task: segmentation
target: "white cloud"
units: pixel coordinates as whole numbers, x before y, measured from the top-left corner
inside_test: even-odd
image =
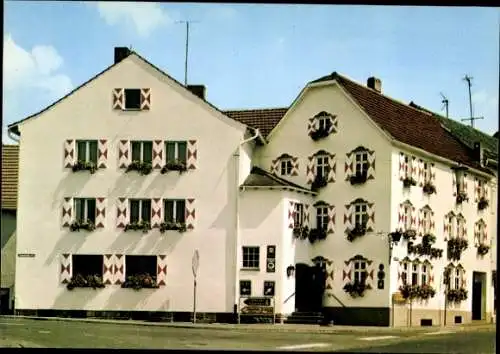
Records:
[[[473,112],[474,116],[483,116],[484,120],[478,121],[478,124],[482,125],[490,131],[487,132],[494,132],[498,130],[498,96],[493,94],[488,93],[486,90],[481,90],[472,94]]]
[[[173,21],[172,17],[161,7],[159,3],[110,2],[97,2],[97,8],[99,13],[109,26],[115,26],[120,24],[133,25],[138,34],[142,37],[148,37],[152,32],[161,27],[172,23]]]

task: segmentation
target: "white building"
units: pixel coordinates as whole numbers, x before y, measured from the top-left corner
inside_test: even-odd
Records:
[[[322,312],[336,323],[391,326],[453,323],[490,319],[493,311],[492,251],[478,256],[478,247],[486,250],[496,234],[496,178],[482,155],[482,146],[472,149],[455,138],[435,116],[421,109],[414,108],[381,95],[381,81],[370,77],[367,88],[335,73],[309,83],[288,109],[221,111],[206,102],[204,86],[185,87],[132,51],[115,48],[115,64],[41,112],[9,126],[10,133],[20,136],[17,253],[31,253],[33,257],[16,259],[16,313],[56,313],[69,310],[95,316],[122,315],[139,317],[148,312],[172,315],[174,320],[188,320],[193,306],[192,256],[197,249],[200,256],[197,278],[197,312],[209,321],[233,321],[233,312],[247,313],[239,297],[273,297],[274,312],[279,319],[295,313]],[[408,304],[402,304],[397,294],[405,279],[418,296]],[[451,271],[449,298],[467,289],[467,297],[459,301],[445,301],[444,269]],[[460,239],[468,239],[468,246],[456,260],[448,260],[447,243],[460,245]],[[408,230],[415,230],[415,239],[390,242]],[[86,276],[97,274],[96,289],[84,287]],[[468,200],[457,202],[457,193],[467,192]],[[416,247],[425,239],[434,242],[431,247]],[[478,210],[479,198],[489,202],[485,209]],[[435,296],[422,300],[432,289]],[[425,193],[432,184],[437,192]]]

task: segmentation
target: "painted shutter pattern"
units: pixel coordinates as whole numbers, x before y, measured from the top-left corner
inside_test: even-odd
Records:
[[[479,200],[481,196],[481,184],[478,178],[475,178],[474,201],[477,203]]]
[[[75,163],[76,158],[75,147],[75,140],[73,139],[66,139],[64,143],[64,167],[67,168],[71,168]]]
[[[164,142],[161,140],[155,140],[153,141],[152,152],[152,167],[155,169],[160,169],[163,167],[164,163],[163,154],[164,154],[163,149],[164,151]]]
[[[417,225],[417,220],[416,209],[412,204],[411,209],[412,210],[411,215],[410,226],[412,230],[415,230]]]
[[[428,267],[429,271],[429,284],[432,288],[434,285],[434,269],[431,263],[430,262],[426,262],[426,266]]]
[[[166,255],[158,255],[157,258],[157,284],[158,286],[162,286],[166,285],[167,268],[166,261]]]
[[[425,182],[425,177],[424,162],[422,159],[418,159],[418,163],[417,164],[418,168],[417,173],[417,177],[416,181],[417,181],[419,186],[422,188]]]
[[[423,209],[419,209],[418,214],[418,234],[422,236],[423,235],[424,227],[424,216]]]
[[[480,223],[479,221],[475,223],[474,224],[474,243],[476,246],[480,244],[482,237],[481,239],[480,230]]]
[[[330,154],[329,157],[329,169],[327,178],[327,182],[335,182],[336,180],[336,161],[335,154]]]
[[[103,282],[105,285],[109,285],[113,284],[114,266],[114,255],[110,254],[105,254],[103,258]]]
[[[275,159],[271,161],[270,173],[273,174],[277,175],[278,173],[280,161],[280,159],[278,158]]]
[[[368,216],[367,223],[367,231],[373,231],[375,227],[375,212],[374,203],[368,203],[367,206],[367,212]]]
[[[152,198],[151,213],[151,224],[152,228],[158,228],[160,225],[163,219],[161,213],[162,215],[162,202],[161,198]]]
[[[187,168],[190,169],[196,169],[197,167],[197,141],[195,140],[191,140],[187,141]]]
[[[406,170],[405,155],[403,152],[400,152],[399,157],[399,178],[401,181],[405,178],[406,174]]]
[[[467,275],[465,269],[461,267],[461,277],[462,287],[466,289],[467,289]]]
[[[450,235],[451,223],[450,225],[449,219],[449,215],[445,215],[443,225],[443,230],[444,240],[447,241]]]
[[[118,198],[117,209],[117,228],[125,228],[125,226],[128,222],[128,202],[126,198]]]
[[[351,204],[347,204],[349,205],[345,205],[344,222],[344,224],[346,228],[345,232],[348,233],[353,227],[353,222],[352,217],[354,209],[354,206]]]
[[[304,204],[304,226],[306,226],[310,228],[310,205],[308,204]]]
[[[288,227],[291,229],[295,228],[294,227],[294,204],[296,204],[292,201],[289,201],[288,219]]]
[[[352,159],[353,153],[351,152],[346,154],[345,167],[344,165],[345,180],[348,181],[353,174],[353,163]]]
[[[344,261],[343,265],[342,276],[342,281],[344,285],[350,282],[351,280],[351,262],[349,261]]]
[[[375,286],[373,285],[374,279],[374,265],[373,261],[369,260],[366,261],[367,267],[366,272],[367,270],[366,284],[373,288]]]
[[[328,205],[328,217],[327,230],[327,234],[333,234],[335,231],[335,221],[336,213],[335,206],[331,205]]]
[[[119,285],[125,282],[125,256],[121,254],[116,254],[114,257],[114,270],[113,274],[114,282],[115,285]]]
[[[309,135],[314,132],[315,128],[315,118],[313,117],[308,119],[307,130],[307,134]]]
[[[149,110],[151,105],[151,90],[148,88],[144,88],[142,89],[141,90],[141,99],[140,106],[141,110]]]
[[[326,260],[326,279],[325,290],[332,290],[334,285],[334,266],[332,261],[328,260]]]
[[[292,157],[292,165],[291,176],[298,176],[299,169],[299,165],[298,158],[296,157]]]
[[[107,140],[105,139],[99,139],[98,142],[98,157],[97,164],[98,168],[106,168],[107,166],[107,154],[108,156]]]
[[[185,217],[186,227],[189,231],[190,230],[194,229],[196,217],[195,208],[195,199],[191,198],[190,199],[186,199],[185,210]]]
[[[429,230],[431,234],[434,234],[435,232],[435,214],[433,210],[430,210],[430,226]]]
[[[461,220],[461,224],[462,228],[463,236],[465,239],[468,239],[467,230],[467,225],[466,221],[464,217],[462,217]]]
[[[308,163],[306,169],[306,176],[307,184],[312,184],[314,180],[315,176],[315,161],[314,156],[309,156],[308,159]]]
[[[60,260],[60,282],[63,283],[67,283],[71,280],[72,274],[72,258],[71,254],[62,254]]]
[[[106,198],[102,197],[98,197],[97,199],[96,197],[96,215],[95,222],[96,228],[104,228],[105,221],[106,205]]]
[[[462,188],[464,192],[468,194],[468,180],[467,176],[464,175],[463,180],[463,186]]]
[[[405,228],[406,223],[405,220],[406,217],[404,211],[405,205],[406,204],[402,203],[400,205],[399,203],[398,220],[398,229],[400,230],[404,230]]]
[[[65,227],[69,227],[72,221],[72,219],[73,199],[69,197],[65,197],[63,202],[62,209],[62,226]]]
[[[436,174],[435,167],[434,163],[430,163],[429,167],[430,175],[430,180],[435,186],[436,184]]]
[[[454,171],[452,171],[452,186],[453,196],[457,197],[457,182],[456,175]]]
[[[119,160],[118,162],[119,168],[125,168],[129,165],[131,161],[130,142],[129,140],[120,140],[119,145]]]
[[[410,176],[416,181],[418,181],[418,162],[416,157],[414,156],[411,157],[412,161],[412,164],[411,171],[408,172],[410,172]]]
[[[113,91],[113,109],[118,110],[123,110],[125,107],[125,100],[124,89],[122,88],[115,88]]]
[[[333,116],[330,116],[331,123],[332,123],[329,128],[328,133],[330,133],[328,134],[335,133],[338,131],[338,120],[336,115],[331,115]]]

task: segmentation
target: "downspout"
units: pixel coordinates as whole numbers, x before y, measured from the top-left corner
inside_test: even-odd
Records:
[[[239,213],[240,205],[240,195],[239,180],[240,172],[239,174],[240,164],[240,150],[243,145],[259,137],[259,131],[257,128],[255,131],[255,135],[247,139],[241,141],[236,151],[233,156],[235,157],[235,183],[236,187],[235,196],[235,241],[236,245],[235,256],[235,271],[234,308],[234,312],[237,317],[237,323],[240,324],[239,308],[238,310],[239,302],[239,287],[240,269],[239,265],[240,255],[240,217]]]

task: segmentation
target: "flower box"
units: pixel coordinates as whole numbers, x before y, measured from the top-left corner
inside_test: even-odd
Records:
[[[347,293],[352,297],[355,298],[359,297],[363,297],[365,292],[367,289],[371,289],[371,287],[368,283],[368,286],[365,282],[361,282],[353,281],[355,282],[348,283],[344,285],[343,290]]]
[[[311,136],[312,140],[316,141],[328,136],[329,134],[328,130],[324,128],[320,128],[315,130],[310,133],[310,138]]]
[[[350,177],[350,181],[351,185],[356,185],[365,183],[367,180],[367,173],[356,173]]]
[[[185,162],[178,160],[172,160],[174,161],[170,161],[166,162],[165,166],[163,166],[160,172],[163,174],[167,173],[169,171],[177,171],[180,173],[187,171],[187,166]]]
[[[321,188],[325,187],[328,183],[327,179],[326,177],[317,175],[312,183],[311,188],[314,191],[316,191]]]
[[[75,288],[91,288],[95,289],[100,288],[104,288],[105,286],[102,279],[101,275],[89,275],[85,276],[81,274],[75,274],[70,280],[66,286],[68,290],[72,290]]]
[[[327,235],[326,230],[325,230],[322,228],[314,228],[309,231],[308,240],[309,238],[310,243],[314,243],[315,241],[324,240],[326,239]]]
[[[468,296],[468,292],[467,290],[463,288],[458,288],[460,289],[450,289],[446,290],[446,297],[449,302],[452,302],[457,303],[466,300]]]
[[[83,230],[90,231],[94,231],[96,227],[94,223],[92,221],[88,220],[84,221],[77,220],[70,224],[70,230],[73,231],[78,231]]]
[[[398,230],[397,230],[389,234],[391,241],[397,243],[401,240],[402,234],[402,232]]]
[[[127,167],[126,172],[135,171],[139,172],[142,175],[148,175],[152,170],[152,164],[150,163],[139,161],[132,161]]]
[[[146,273],[127,277],[125,282],[120,286],[123,288],[131,288],[135,290],[139,290],[143,288],[149,288],[153,289],[155,288],[159,288],[156,281],[156,276],[152,276]]]
[[[430,182],[426,182],[423,187],[423,192],[426,194],[431,194],[436,193],[436,189],[435,185]]]
[[[478,208],[479,210],[483,210],[487,208],[489,206],[489,202],[485,197],[481,197],[478,203]]]
[[[399,288],[401,294],[404,299],[413,299],[417,298],[427,300],[425,299],[433,298],[436,294],[435,289],[430,286],[426,284],[422,285],[413,285],[405,284]]]
[[[483,256],[487,254],[490,248],[488,245],[481,243],[477,246],[477,251],[479,255]]]
[[[137,231],[141,230],[145,233],[147,233],[150,229],[151,231],[151,226],[150,222],[144,221],[141,221],[137,222],[133,222],[126,225],[124,231],[129,231],[129,230],[133,231]]]
[[[367,229],[365,224],[356,224],[355,227],[348,232],[347,239],[351,242],[355,240],[357,238],[362,236],[366,234]]]
[[[416,186],[417,185],[417,181],[411,177],[405,177],[403,180],[403,184],[404,188],[408,188],[412,186]]]
[[[404,239],[408,241],[409,240],[415,240],[417,234],[415,230],[411,229],[404,231],[402,235]]]
[[[466,239],[460,238],[454,238],[449,240],[448,241],[447,245],[448,257],[449,259],[458,261],[459,259],[460,261],[461,254],[468,246],[468,242]]]
[[[304,240],[308,238],[310,232],[308,226],[298,226],[293,229],[293,235],[297,238]]]
[[[428,233],[429,234],[425,234],[422,239],[422,244],[426,245],[430,245],[435,243],[436,241],[436,236],[432,234]]]
[[[456,201],[457,204],[461,204],[462,202],[467,201],[469,200],[466,192],[462,191],[457,194]]]
[[[183,232],[184,232],[188,229],[187,228],[185,223],[177,222],[162,222],[159,227],[160,232],[163,233],[168,230]]]
[[[90,161],[77,161],[72,167],[72,171],[75,172],[87,170],[92,174],[94,174],[95,173],[97,169],[97,165],[94,162]]]

